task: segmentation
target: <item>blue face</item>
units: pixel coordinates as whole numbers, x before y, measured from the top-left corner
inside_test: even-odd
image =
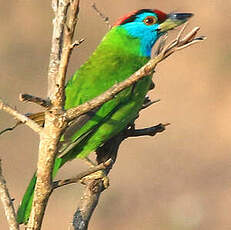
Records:
[[[156,14],[151,12],[147,12],[140,14],[138,14],[134,21],[119,25],[127,31],[129,35],[140,40],[141,44],[141,52],[143,56],[147,56],[150,57],[152,48],[155,43],[161,35],[158,31],[159,24],[156,22],[158,22],[158,18]]]

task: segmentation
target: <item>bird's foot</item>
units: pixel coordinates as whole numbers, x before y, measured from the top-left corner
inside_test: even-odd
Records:
[[[79,181],[83,184],[85,184],[89,183],[89,181],[101,180],[103,184],[104,188],[105,189],[109,187],[109,185],[110,185],[108,176],[106,175],[104,170],[100,170],[98,171],[93,173],[87,176],[86,176]]]

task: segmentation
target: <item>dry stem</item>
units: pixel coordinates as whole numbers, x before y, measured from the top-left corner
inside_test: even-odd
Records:
[[[1,158],[0,160],[0,198],[1,198],[5,213],[8,222],[9,228],[11,230],[19,230],[19,226],[16,219],[16,215],[13,203],[8,190],[5,179],[2,173]]]
[[[62,107],[62,102],[64,97],[63,93],[63,89],[60,89],[60,85],[58,83],[60,78],[59,75],[60,75],[59,70],[61,59],[62,48],[63,44],[63,40],[64,26],[66,22],[66,20],[67,10],[69,5],[69,1],[67,0],[62,0],[58,1],[56,0],[52,0],[52,7],[55,14],[55,18],[53,20],[53,31],[51,47],[50,60],[49,64],[48,79],[48,98],[50,98],[51,102],[51,104],[56,106],[58,107]],[[58,96],[59,100],[56,100]]]
[[[112,164],[112,160],[111,159],[107,160],[107,161],[95,166],[90,168],[85,171],[78,174],[78,175],[68,179],[62,180],[57,181],[53,183],[53,189],[54,189],[70,184],[79,182],[81,179],[91,174],[100,170],[106,169],[108,167]]]
[[[102,192],[105,188],[104,185],[103,180],[97,179],[88,179],[90,180],[86,180],[85,189],[83,194],[80,200],[80,204],[78,206],[73,218],[72,227],[73,225],[74,230],[87,230],[89,221],[98,203],[100,196]],[[107,159],[111,159],[113,163],[114,164],[116,160],[118,149],[120,145],[120,144],[124,139],[124,137],[122,133],[119,134],[108,141],[101,147],[97,149],[97,162],[100,164],[109,160]],[[104,170],[105,176],[109,173],[111,168],[112,168],[112,164],[111,167],[108,167]]]
[[[113,27],[111,26],[109,21],[109,17],[105,16],[97,7],[95,2],[92,2],[92,7],[100,18],[102,18],[102,19],[106,24],[107,25],[109,30]]]
[[[31,102],[39,105],[45,108],[49,108],[51,104],[50,103],[48,100],[43,99],[39,97],[34,96],[27,94],[20,94],[19,96],[19,100],[23,102]]]

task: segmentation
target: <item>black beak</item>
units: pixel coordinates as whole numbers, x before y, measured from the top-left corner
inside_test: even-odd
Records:
[[[194,15],[191,13],[171,13],[167,15],[167,19],[164,22],[159,25],[158,30],[158,31],[162,33],[175,28],[176,27],[184,23],[192,17]]]
[[[186,21],[194,15],[191,13],[171,13],[167,15],[168,19],[175,20]]]

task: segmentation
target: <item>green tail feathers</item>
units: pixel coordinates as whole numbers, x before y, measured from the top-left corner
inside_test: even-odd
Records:
[[[37,178],[35,173],[32,178],[23,197],[22,201],[17,211],[17,222],[20,224],[25,224],[28,222],[31,210],[34,193],[34,190]],[[62,159],[60,158],[56,158],[53,171],[53,176],[54,178],[57,173],[58,169],[62,166]]]

